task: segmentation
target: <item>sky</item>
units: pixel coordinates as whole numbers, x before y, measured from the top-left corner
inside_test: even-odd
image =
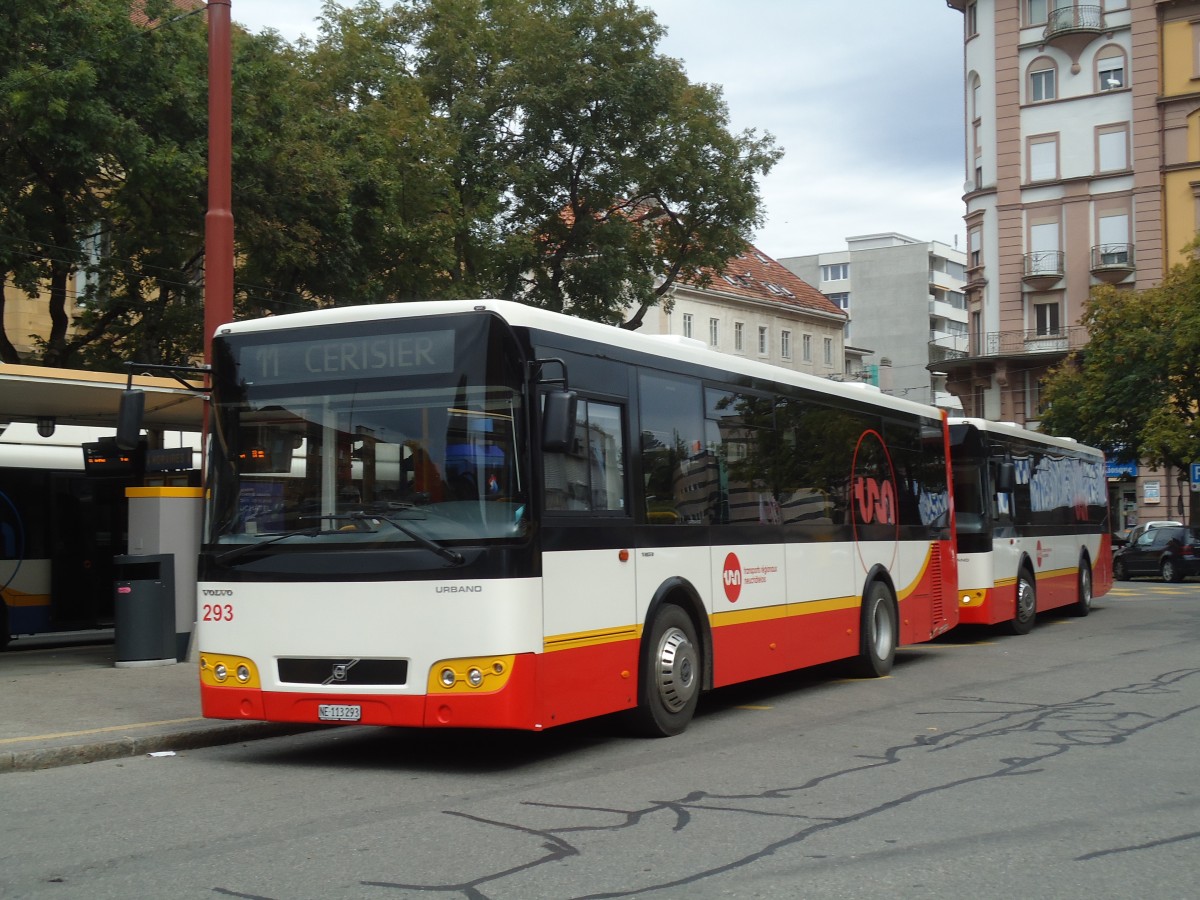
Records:
[[[786,155],[759,184],[767,221],[751,242],[774,259],[845,249],[846,237],[890,231],[965,249],[963,131],[962,15],[939,0],[857,0],[853,3],[824,0],[640,0],[667,30],[659,51],[681,61],[691,81],[721,86],[733,131],[770,132]],[[255,33],[271,27],[288,40],[317,36],[322,0],[231,0],[232,19]]]

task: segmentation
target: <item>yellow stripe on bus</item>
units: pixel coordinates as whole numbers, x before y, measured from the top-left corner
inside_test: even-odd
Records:
[[[28,593],[11,588],[0,589],[0,597],[9,607],[27,607],[48,606],[50,602],[50,595]]]
[[[640,638],[641,628],[637,626],[628,626],[609,629],[603,629],[558,635],[544,638],[543,646],[545,652],[548,652],[594,646]]]

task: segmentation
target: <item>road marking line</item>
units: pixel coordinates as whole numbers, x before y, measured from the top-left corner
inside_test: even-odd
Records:
[[[187,718],[105,727],[85,730],[15,738],[0,739],[0,745],[10,744],[31,741],[73,737],[121,731],[126,730],[204,721],[203,717],[191,717]]]

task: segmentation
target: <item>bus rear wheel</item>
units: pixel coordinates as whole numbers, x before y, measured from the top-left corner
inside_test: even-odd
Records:
[[[868,589],[863,601],[860,634],[860,652],[855,668],[861,677],[881,677],[890,674],[893,667],[898,640],[897,613],[891,592],[885,584],[875,580]]]
[[[661,737],[677,735],[686,729],[692,718],[699,700],[702,671],[702,657],[693,622],[683,609],[669,603],[660,609],[649,630],[649,638],[644,642],[640,664],[638,705],[633,720],[636,731],[648,736]]]
[[[1078,597],[1072,611],[1076,616],[1083,617],[1090,613],[1093,599],[1092,576],[1091,567],[1085,558],[1080,564],[1077,589]]]
[[[1033,628],[1036,618],[1036,588],[1030,576],[1023,570],[1018,577],[1016,588],[1016,609],[1014,617],[1008,623],[1009,630],[1016,635],[1024,635],[1029,633]]]

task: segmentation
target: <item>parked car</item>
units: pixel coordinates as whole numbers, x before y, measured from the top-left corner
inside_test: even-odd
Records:
[[[1176,525],[1159,525],[1146,528],[1129,543],[1115,552],[1113,559],[1113,571],[1115,579],[1124,580],[1137,575],[1158,575],[1166,582],[1177,582],[1189,575],[1200,575],[1200,527]]]
[[[1170,526],[1182,526],[1183,522],[1163,520],[1153,520],[1124,531],[1114,533],[1112,537],[1112,545],[1114,550],[1133,542],[1144,532],[1157,527]]]

